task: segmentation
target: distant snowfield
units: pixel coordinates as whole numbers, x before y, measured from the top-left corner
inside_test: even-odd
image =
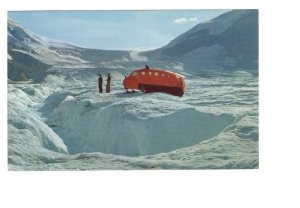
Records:
[[[258,77],[246,72],[203,72],[197,76],[186,76],[187,91],[182,98],[162,93],[123,93],[121,76],[113,76],[112,87],[112,94],[99,94],[97,90],[97,76],[92,83],[90,78],[70,82],[61,77],[51,75],[47,78],[48,82],[41,84],[28,84],[24,83],[8,85],[8,161],[10,170],[77,170],[124,169],[216,169],[239,168],[258,168]]]

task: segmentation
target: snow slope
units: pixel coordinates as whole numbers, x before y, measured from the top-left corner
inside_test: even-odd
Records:
[[[8,19],[8,36],[9,50],[21,53],[26,54],[40,61],[41,62],[51,66],[62,67],[67,68],[72,66],[72,68],[76,66],[84,68],[92,66],[88,64],[88,62],[80,58],[78,52],[76,52],[77,47],[69,44],[53,40],[34,34],[30,31],[25,29],[20,25],[12,20]]]
[[[139,56],[138,52],[122,51],[113,51],[103,50],[84,48],[69,44],[49,39],[33,33],[12,20],[8,19],[8,23],[7,27],[8,31],[8,78],[13,81],[26,81],[31,80],[36,83],[41,83],[49,75],[65,74],[69,71],[78,71],[87,70],[89,73],[92,69],[95,74],[108,69],[113,69],[121,71],[124,71],[124,67],[128,65],[132,67],[134,62],[140,63],[146,60],[145,57]]]

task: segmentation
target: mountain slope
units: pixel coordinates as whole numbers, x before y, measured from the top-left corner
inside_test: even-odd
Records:
[[[258,65],[258,10],[235,10],[221,15],[216,18],[204,23],[200,23],[190,30],[174,39],[167,45],[157,50],[152,51],[150,55],[157,57],[171,58],[178,61],[182,62],[186,68],[193,68],[197,70],[200,68],[205,69],[213,69],[218,67],[223,68],[236,68],[240,67],[248,69],[257,69]]]
[[[86,69],[104,69],[117,67],[111,63],[126,62],[130,59],[130,51],[114,51],[94,49],[83,48],[66,43],[48,39],[32,33],[13,21],[8,19],[8,79],[15,81],[24,81],[31,79],[35,82],[42,82],[49,73],[58,73],[62,72]]]

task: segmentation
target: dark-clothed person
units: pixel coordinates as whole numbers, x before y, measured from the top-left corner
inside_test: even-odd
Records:
[[[106,93],[110,93],[111,90],[110,87],[111,78],[110,73],[107,73],[107,78],[106,82],[107,80],[106,89]]]
[[[102,74],[99,74],[98,81],[99,94],[100,93],[104,92],[103,91],[102,87],[103,79],[101,75]]]

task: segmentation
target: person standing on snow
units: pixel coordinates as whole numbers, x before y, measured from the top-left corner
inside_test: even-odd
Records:
[[[102,87],[103,79],[101,75],[102,74],[99,74],[98,81],[99,94],[100,93],[104,92],[103,91]]]
[[[110,84],[111,78],[110,73],[107,73],[107,78],[106,82],[107,80],[106,89],[106,93],[110,93]]]

